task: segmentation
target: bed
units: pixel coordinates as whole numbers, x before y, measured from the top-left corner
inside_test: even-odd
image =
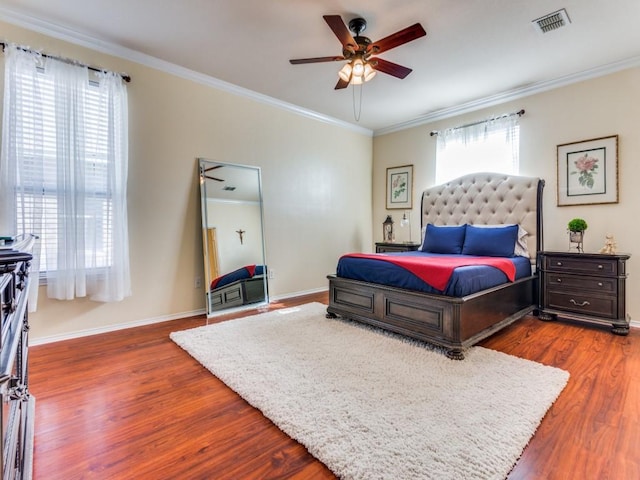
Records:
[[[216,278],[212,281],[208,292],[211,310],[215,311],[249,304],[264,301],[265,297],[266,279],[266,267],[263,265],[247,265]]]
[[[542,196],[544,181],[538,178],[489,173],[474,173],[423,191],[421,203],[421,225],[424,231],[436,227],[470,228],[475,235],[483,228],[497,231],[499,227],[518,228],[517,240],[524,244],[526,260],[519,259],[513,279],[492,280],[488,284],[471,280],[480,285],[471,290],[457,290],[448,283],[444,289],[419,289],[415,285],[389,284],[352,274],[347,278],[339,262],[336,274],[329,275],[329,296],[328,317],[340,316],[444,347],[447,357],[462,361],[466,349],[533,311],[537,303],[537,254],[542,248]],[[462,266],[453,270],[452,282],[460,269],[473,269]],[[365,255],[362,261],[371,260],[376,254]],[[489,238],[483,232],[477,239]],[[377,254],[388,257],[395,254]],[[388,264],[388,260],[376,263]]]

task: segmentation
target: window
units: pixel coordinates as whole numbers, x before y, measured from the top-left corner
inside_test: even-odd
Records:
[[[478,172],[493,172],[509,174],[519,174],[519,128],[517,115],[511,115],[472,125],[449,129],[439,133],[437,139],[436,172],[436,183],[440,184],[469,173]]]
[[[93,299],[103,301],[119,300],[130,294],[126,200],[127,142],[126,125],[126,90],[119,75],[106,73],[90,74],[87,68],[40,56],[16,47],[7,47],[6,55],[2,164],[3,200],[12,205],[12,231],[19,233],[34,233],[40,237],[40,273],[47,281],[48,296],[65,300],[88,295]]]
[[[44,274],[58,270],[58,239],[61,235],[58,219],[58,201],[64,202],[64,191],[59,193],[57,177],[66,173],[57,169],[56,121],[53,103],[43,103],[41,113],[42,129],[36,133],[35,127],[25,130],[21,142],[23,178],[32,179],[20,185],[22,190],[16,212],[17,232],[38,232],[43,245],[40,257],[40,271]],[[110,219],[112,201],[108,192],[106,166],[107,162],[106,137],[106,127],[100,120],[106,108],[106,98],[101,98],[95,83],[86,90],[85,127],[85,151],[80,160],[85,164],[79,168],[85,171],[86,190],[94,194],[84,202],[85,236],[96,234],[96,249],[85,248],[85,263],[95,268],[112,266],[110,236],[112,225]],[[37,102],[33,86],[26,83],[21,93],[24,110],[23,123],[33,125],[38,123],[33,115]],[[52,99],[54,95],[53,80],[42,71],[37,75],[41,97]],[[35,214],[38,208],[42,211],[42,219],[37,218]],[[41,137],[39,142],[34,139],[36,134]],[[95,259],[90,258],[95,254]]]

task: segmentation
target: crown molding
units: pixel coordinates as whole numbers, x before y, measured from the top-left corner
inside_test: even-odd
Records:
[[[374,131],[374,136],[378,136],[399,131],[448,118],[468,113],[497,105],[579,82],[613,73],[623,70],[640,66],[640,55],[626,59],[547,81],[534,83],[530,85],[451,107],[432,112],[409,121],[400,123]]]
[[[0,20],[33,31],[77,45],[130,61],[201,84],[258,102],[294,113],[298,115],[343,128],[370,137],[374,135],[372,130],[279,100],[256,92],[180,66],[134,50],[94,37],[81,33],[64,26],[56,24],[0,6]],[[10,43],[10,38],[4,40]]]

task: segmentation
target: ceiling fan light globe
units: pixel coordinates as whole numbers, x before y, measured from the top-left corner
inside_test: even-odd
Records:
[[[353,75],[350,83],[353,85],[361,85],[364,83],[363,78],[363,77]]]
[[[377,72],[376,71],[369,63],[366,63],[364,67],[364,72],[363,76],[365,82],[369,81],[374,78]]]
[[[352,69],[350,63],[346,63],[343,67],[339,72],[339,78],[346,82],[349,82],[351,77]]]
[[[359,58],[358,58],[353,61],[353,75],[357,77],[362,77],[365,72],[365,66],[363,60]]]

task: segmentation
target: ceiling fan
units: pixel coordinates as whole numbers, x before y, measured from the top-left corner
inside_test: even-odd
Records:
[[[362,18],[355,18],[348,22],[348,29],[340,15],[324,15],[324,19],[341,43],[343,48],[342,56],[333,56],[298,59],[291,59],[290,64],[301,64],[349,60],[339,72],[339,80],[334,89],[344,89],[350,84],[359,85],[373,78],[378,71],[403,79],[413,70],[411,69],[374,56],[396,47],[412,41],[426,35],[424,28],[418,23],[401,30],[380,40],[373,42],[367,37],[360,35],[366,28],[366,20]]]
[[[209,172],[210,170],[214,170],[222,167],[224,165],[216,165],[218,166],[214,166],[207,168],[206,167],[203,171],[203,176],[206,178],[216,181],[220,182],[224,182],[226,180],[207,175],[206,172]]]

